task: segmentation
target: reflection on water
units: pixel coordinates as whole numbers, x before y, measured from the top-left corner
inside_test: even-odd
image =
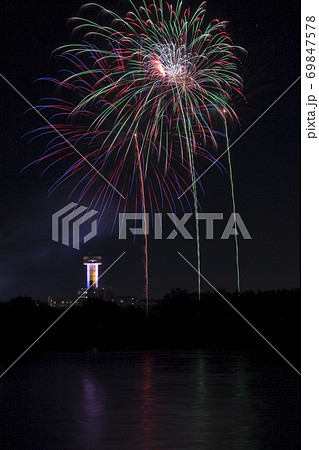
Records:
[[[100,387],[97,384],[89,375],[85,375],[82,380],[83,384],[82,416],[83,420],[82,420],[84,435],[84,440],[88,448],[96,448],[99,442],[99,437],[103,432],[105,412],[104,397],[104,390]]]
[[[157,410],[156,397],[152,383],[154,375],[152,372],[152,359],[149,353],[145,353],[144,357],[142,361],[142,378],[141,403],[140,414],[141,418],[140,422],[139,431],[140,436],[143,436],[146,442],[150,442],[154,434],[154,430],[156,427],[156,412]]]
[[[0,386],[1,440],[0,448],[17,449],[23,448],[42,449],[214,449],[297,449],[299,440],[299,379],[292,370],[278,359],[264,361],[245,352],[226,353],[220,349],[204,350],[180,350],[74,353],[51,353],[37,359],[23,361],[5,376]]]

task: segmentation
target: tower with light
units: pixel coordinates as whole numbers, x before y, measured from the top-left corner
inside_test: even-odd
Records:
[[[98,289],[98,282],[99,278],[98,273],[98,268],[102,263],[102,257],[100,256],[85,256],[83,259],[83,264],[87,266],[87,289]]]

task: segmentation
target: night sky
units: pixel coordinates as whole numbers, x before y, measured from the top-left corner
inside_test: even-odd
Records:
[[[25,133],[43,125],[41,118],[32,111],[27,112],[28,105],[1,79],[1,200],[0,243],[1,248],[0,271],[0,301],[19,295],[29,295],[44,301],[49,296],[75,299],[77,289],[85,285],[85,270],[82,264],[83,256],[89,253],[103,256],[103,270],[125,250],[125,256],[100,280],[100,285],[112,285],[118,294],[143,296],[144,284],[143,259],[143,236],[119,242],[117,227],[112,231],[115,206],[107,208],[100,222],[97,236],[76,250],[51,240],[51,215],[72,201],[77,201],[77,196],[69,196],[74,186],[71,180],[49,197],[47,191],[61,172],[61,165],[41,175],[46,165],[33,166],[21,172],[29,164],[41,156],[44,149],[41,140],[28,143]],[[300,86],[298,82],[232,149],[232,157],[237,209],[251,234],[252,240],[239,239],[242,290],[260,290],[298,287],[300,283],[300,139]],[[222,0],[207,2],[207,17],[230,21],[228,31],[235,44],[244,47],[248,52],[244,71],[245,93],[248,103],[239,105],[237,111],[244,131],[300,75],[299,3],[295,2]],[[83,1],[47,1],[4,2],[1,6],[1,17],[4,22],[1,27],[2,58],[1,73],[35,106],[42,97],[55,95],[53,87],[47,83],[35,82],[40,77],[56,75],[55,61],[50,56],[53,50],[71,39],[71,28],[66,24],[68,17],[75,16]],[[228,175],[214,167],[202,179],[206,194],[199,196],[203,212],[223,212],[225,219],[216,223],[214,240],[201,242],[203,275],[216,287],[233,291],[236,287],[235,249],[233,240],[219,240],[231,211],[231,195]],[[196,266],[196,241],[178,237],[174,240],[155,241],[150,237],[150,297],[157,298],[175,287],[197,290],[197,275],[178,255],[178,250]],[[106,1],[100,3],[123,14],[129,9],[127,2]],[[238,127],[230,133],[233,140],[242,132]],[[91,200],[89,195],[81,204],[88,206]],[[227,166],[226,154],[221,161]],[[210,288],[203,283],[202,290]],[[166,236],[172,230],[167,227]]]

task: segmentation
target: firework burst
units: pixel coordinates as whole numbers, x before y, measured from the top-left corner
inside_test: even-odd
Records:
[[[130,1],[132,10],[123,17],[96,4],[85,5],[79,16],[72,19],[75,34],[81,35],[81,42],[64,46],[57,50],[56,55],[63,68],[59,73],[59,79],[45,78],[59,87],[59,98],[42,101],[38,109],[49,111],[52,127],[46,126],[36,130],[36,135],[60,132],[68,141],[55,134],[50,140],[45,154],[37,161],[48,160],[66,167],[60,177],[52,186],[52,190],[75,174],[80,178],[75,187],[80,190],[79,200],[91,189],[94,203],[108,204],[117,200],[117,209],[133,192],[137,209],[140,203],[145,214],[147,208],[159,210],[166,203],[175,210],[175,200],[190,184],[196,220],[198,269],[200,273],[200,256],[198,226],[198,205],[195,160],[200,157],[213,162],[213,151],[218,133],[226,136],[229,123],[238,120],[232,106],[234,97],[242,96],[242,80],[238,74],[239,56],[242,50],[234,45],[226,32],[227,23],[216,20],[206,24],[204,2],[192,13],[190,8],[183,9],[182,2],[178,0],[175,8],[158,0],[138,8]],[[96,21],[86,18],[85,13],[96,9],[98,13]],[[107,179],[109,183],[99,183],[99,172]],[[147,267],[147,236],[145,236],[146,262]],[[148,286],[148,270],[146,266],[146,286]],[[125,197],[117,196],[114,187]],[[80,151],[85,160],[75,151],[74,147]]]

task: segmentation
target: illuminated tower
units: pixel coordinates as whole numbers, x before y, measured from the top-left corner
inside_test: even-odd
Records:
[[[85,256],[83,259],[83,264],[87,266],[87,289],[91,288],[92,290],[97,289],[98,289],[98,268],[102,263],[102,257],[100,256]]]

